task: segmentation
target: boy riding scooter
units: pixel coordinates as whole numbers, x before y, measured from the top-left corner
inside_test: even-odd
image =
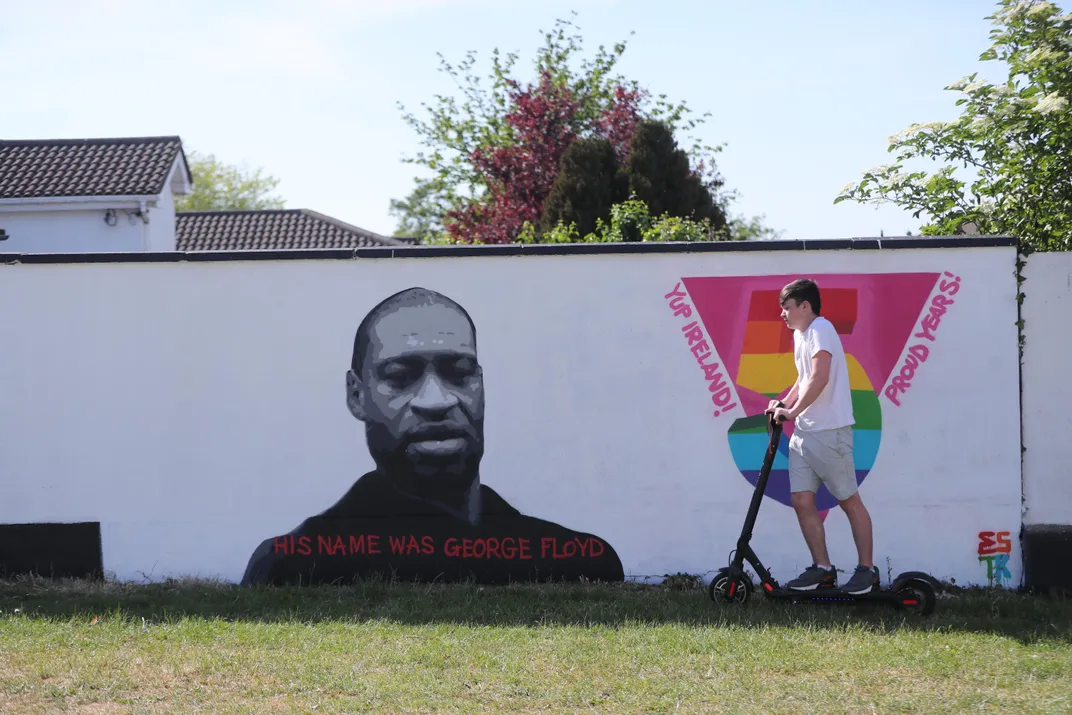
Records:
[[[880,583],[878,571],[873,564],[871,519],[858,492],[853,452],[853,431],[854,419],[847,363],[841,341],[833,325],[821,315],[821,300],[818,285],[809,279],[800,279],[785,285],[779,296],[783,320],[794,333],[794,358],[798,379],[783,400],[772,400],[766,412],[778,420],[795,421],[794,433],[789,442],[789,474],[792,503],[813,562],[799,577],[786,583],[786,588],[801,591],[837,586],[837,575],[827,553],[824,525],[815,504],[816,492],[823,483],[836,499],[849,520],[858,554],[858,565],[841,591],[856,595],[878,590]]]

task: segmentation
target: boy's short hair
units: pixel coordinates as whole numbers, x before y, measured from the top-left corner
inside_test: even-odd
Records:
[[[780,304],[791,298],[795,300],[798,305],[806,301],[810,304],[813,312],[817,316],[821,314],[821,301],[819,289],[816,283],[810,279],[804,278],[793,281],[788,284],[781,290],[779,298]]]

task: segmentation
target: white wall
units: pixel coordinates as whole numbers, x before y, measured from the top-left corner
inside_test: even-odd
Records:
[[[181,171],[180,163],[177,159],[172,168],[170,176],[155,207],[149,209],[149,222],[146,227],[147,246],[145,250],[156,252],[169,251],[175,251],[176,245],[175,224],[176,226],[174,187],[181,183],[176,175]]]
[[[1072,386],[1068,378],[1069,357],[1072,352],[1072,336],[1068,311],[1072,298],[1072,253],[1035,253],[1027,256],[1022,289],[1026,296],[1022,308],[1025,338],[1023,365],[1023,475],[1024,521],[1026,525],[1072,525],[1072,441],[1068,438],[1072,424]]]
[[[5,230],[10,238],[0,242],[0,253],[63,253],[144,251],[146,243],[143,234],[143,225],[140,219],[129,220],[124,209],[116,210],[117,220],[114,226],[107,225],[104,220],[106,205],[102,205],[98,210],[0,211],[0,227]],[[154,219],[158,212],[153,212]]]
[[[884,395],[919,338],[905,343],[889,381],[874,386],[881,396],[882,432],[878,457],[861,490],[874,520],[877,560],[883,574],[920,569],[961,584],[988,582],[986,567],[977,555],[982,531],[1018,531],[1021,503],[1014,248],[992,248],[566,256],[0,266],[0,330],[0,522],[101,520],[105,569],[124,579],[192,574],[238,580],[254,547],[332,504],[371,464],[360,426],[345,408],[344,385],[356,325],[375,302],[415,284],[441,291],[466,306],[476,323],[488,403],[482,480],[522,511],[607,538],[620,555],[628,578],[658,577],[679,571],[712,575],[733,549],[753,489],[738,472],[726,438],[729,425],[744,413],[740,406],[716,417],[705,378],[665,297],[685,277],[948,272],[961,277],[961,288],[943,315],[927,357],[896,406]],[[766,499],[753,542],[779,579],[788,581],[810,561],[791,509]],[[857,319],[877,336],[907,303],[874,280],[850,278],[879,309]],[[856,561],[847,520],[836,510],[825,519],[832,559],[849,572]],[[1006,586],[1020,581],[1019,547],[1014,543]],[[720,329],[731,310],[707,312],[707,331]],[[918,327],[926,308],[905,318]],[[939,293],[938,284],[917,305]]]

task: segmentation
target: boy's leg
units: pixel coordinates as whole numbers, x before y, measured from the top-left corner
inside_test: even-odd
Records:
[[[815,505],[815,495],[821,483],[818,474],[811,468],[805,455],[808,447],[800,433],[796,431],[789,442],[789,476],[792,503],[803,535],[810,552],[813,563],[797,578],[787,582],[786,587],[795,590],[810,590],[819,587],[836,587],[836,571],[830,563],[827,551],[824,526]]]
[[[850,523],[855,544],[857,548],[859,564],[869,568],[873,568],[873,543],[872,524],[869,514],[858,491],[847,499],[839,502]]]
[[[879,586],[878,572],[873,563],[873,536],[870,516],[859,494],[855,471],[853,435],[851,426],[818,433],[822,439],[816,440],[811,453],[807,453],[812,465],[830,492],[838,501],[849,521],[858,554],[858,566],[843,589],[852,593],[864,593]]]
[[[793,491],[791,495],[793,507],[796,513],[801,530],[813,561],[817,565],[826,567],[830,566],[829,554],[827,550],[824,525],[815,504],[815,492],[807,489],[802,491]]]

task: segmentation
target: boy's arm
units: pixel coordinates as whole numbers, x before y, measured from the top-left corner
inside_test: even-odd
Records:
[[[786,396],[781,400],[785,405],[791,408],[798,399],[798,395],[800,383],[800,378],[798,377],[796,381]]]
[[[790,405],[788,419],[793,420],[819,397],[829,380],[829,373],[832,356],[830,352],[820,348],[812,358],[812,378],[808,383],[797,401],[793,404],[787,401],[786,405]],[[798,388],[794,385],[794,391]]]
[[[768,406],[768,411],[772,411],[778,408],[778,403],[780,402],[787,407],[791,407],[793,403],[797,398],[800,379],[799,376],[796,381],[784,397],[771,399]]]

